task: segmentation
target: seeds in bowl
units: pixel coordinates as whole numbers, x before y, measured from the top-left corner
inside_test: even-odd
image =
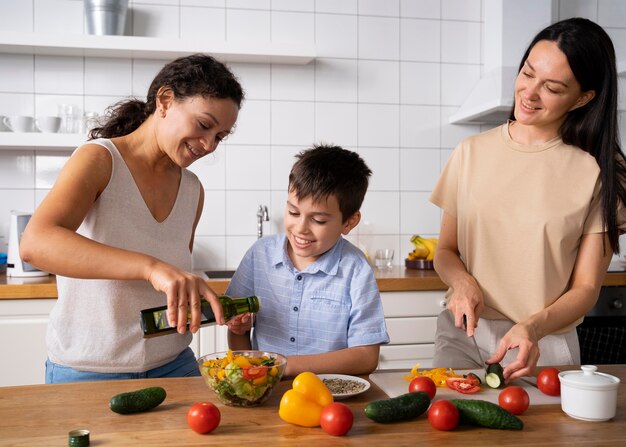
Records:
[[[367,386],[363,383],[348,379],[336,378],[324,378],[323,382],[327,387],[333,395],[340,395],[357,393],[363,390]]]

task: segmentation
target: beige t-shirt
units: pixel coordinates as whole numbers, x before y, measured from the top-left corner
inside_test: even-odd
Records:
[[[476,278],[484,294],[485,310],[481,317],[489,319],[508,319],[519,322],[550,305],[568,289],[582,234],[603,232],[600,196],[600,170],[593,156],[576,147],[564,144],[559,137],[536,147],[516,143],[510,139],[507,123],[499,127],[465,139],[457,147],[446,165],[430,198],[432,202],[457,219],[458,249],[468,272]],[[565,332],[580,323],[581,320],[557,332]]]

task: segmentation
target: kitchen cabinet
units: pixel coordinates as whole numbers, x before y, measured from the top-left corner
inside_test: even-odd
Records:
[[[217,352],[228,351],[227,326],[220,326],[213,324],[205,326],[201,327],[199,331],[194,335],[194,339],[191,346],[197,358],[198,357]]]
[[[382,292],[381,296],[390,343],[381,347],[378,369],[404,369],[409,370],[418,362],[422,368],[431,368],[434,351],[434,344],[437,315],[446,308],[445,291],[398,291],[396,292]]]
[[[100,36],[85,34],[49,34],[0,31],[0,53],[58,56],[93,57],[169,60],[195,53],[207,53],[226,63],[253,63],[306,64],[315,59],[315,45],[268,42],[244,42],[210,41],[130,36]],[[35,132],[27,133],[0,132],[0,150],[7,148],[16,148],[46,150],[73,149],[86,140],[86,136],[81,134],[47,134]]]
[[[0,359],[2,359],[2,366],[0,370],[0,386],[7,386],[41,384],[45,383],[45,364],[47,353],[45,338],[49,314],[57,299],[16,299],[14,300],[0,300],[0,352]]]

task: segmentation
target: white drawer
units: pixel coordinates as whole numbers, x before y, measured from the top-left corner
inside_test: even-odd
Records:
[[[433,343],[435,336],[437,316],[431,317],[420,317],[398,318],[386,318],[386,324],[391,344],[404,344],[427,343]]]
[[[407,369],[407,374],[418,362],[421,368],[432,368],[432,360],[434,353],[434,344],[417,344],[415,345],[384,345],[380,347],[380,352],[378,369]]]
[[[437,315],[446,308],[445,291],[409,291],[407,292],[382,292],[381,295],[385,317],[431,316]]]

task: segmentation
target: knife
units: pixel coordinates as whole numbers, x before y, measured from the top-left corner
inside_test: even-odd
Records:
[[[486,364],[482,356],[479,348],[475,339],[474,335],[472,335],[471,338],[478,354],[480,360],[483,365],[485,365]],[[466,332],[467,329],[467,320],[466,315],[463,315],[463,325]]]

